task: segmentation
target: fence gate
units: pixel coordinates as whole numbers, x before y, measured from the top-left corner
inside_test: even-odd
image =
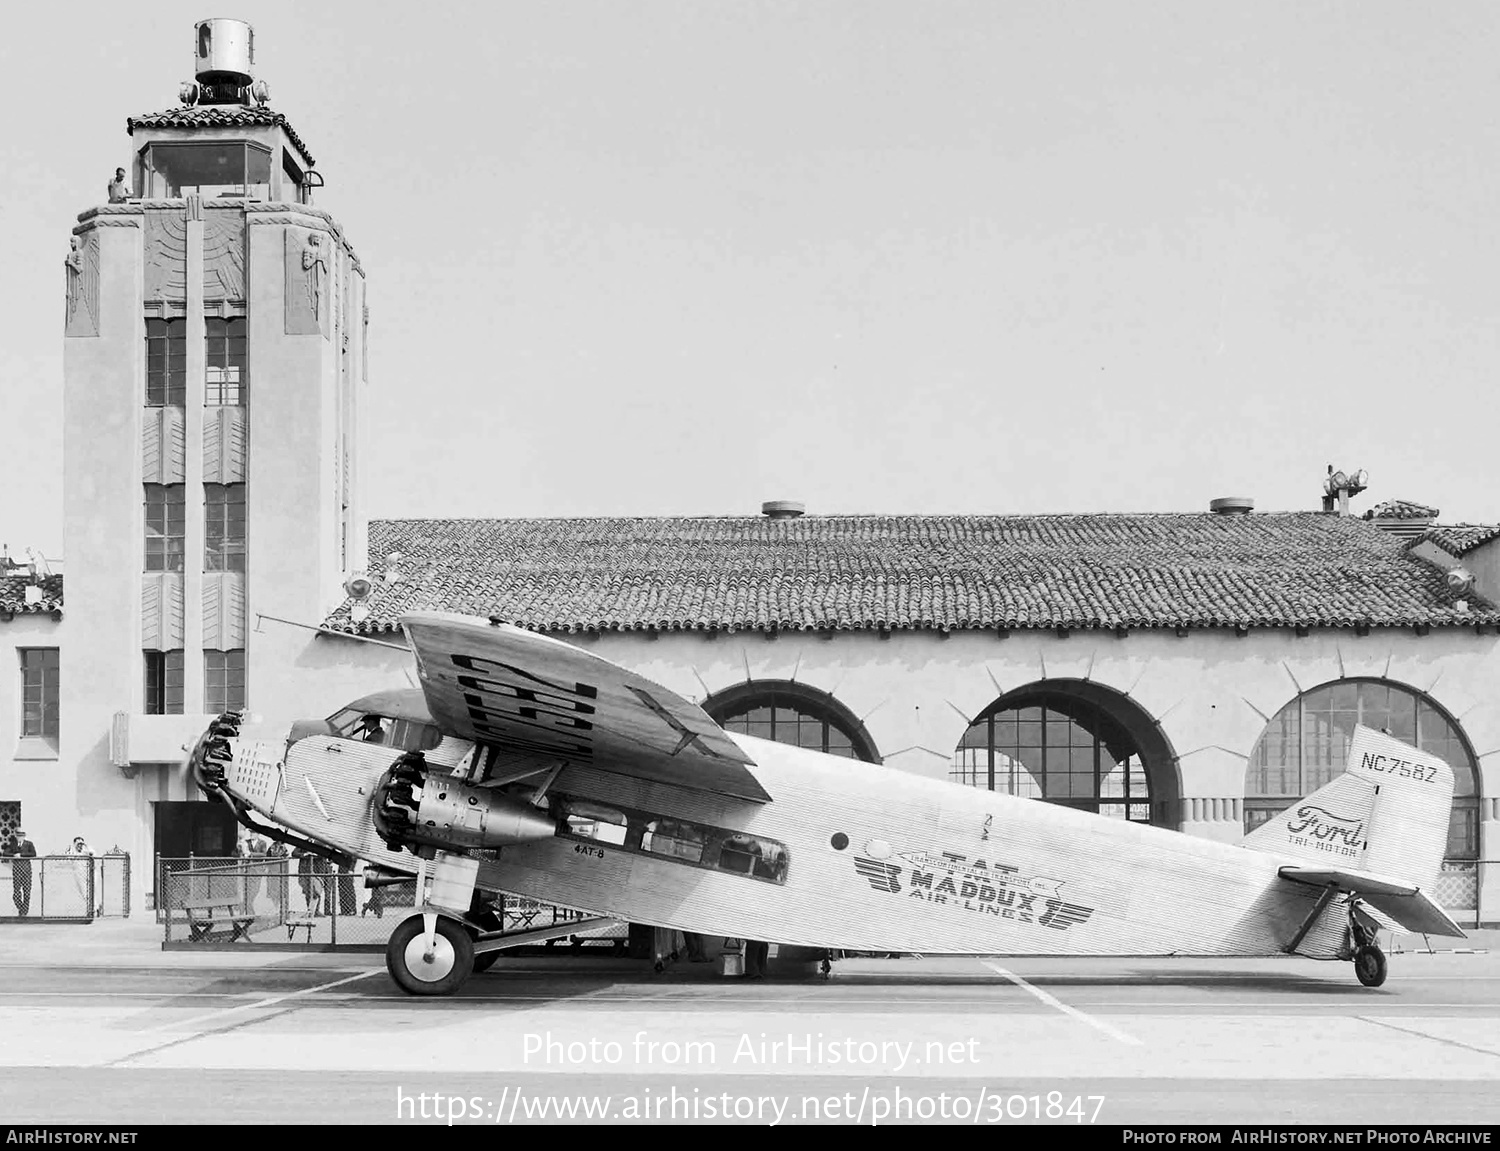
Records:
[[[0,861],[0,922],[36,921],[85,923],[100,918],[125,918],[130,914],[130,855],[122,853],[100,856],[50,855],[31,858],[3,857]]]

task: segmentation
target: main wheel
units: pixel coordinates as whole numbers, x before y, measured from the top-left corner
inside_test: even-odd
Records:
[[[1357,949],[1354,958],[1354,964],[1357,977],[1362,985],[1373,988],[1383,985],[1387,975],[1387,959],[1377,945],[1365,945]]]
[[[407,917],[391,936],[386,951],[387,967],[392,978],[402,990],[415,995],[451,995],[464,983],[475,968],[473,941],[464,927],[442,916],[437,919],[433,953],[430,962],[425,955],[425,930],[422,914]]]

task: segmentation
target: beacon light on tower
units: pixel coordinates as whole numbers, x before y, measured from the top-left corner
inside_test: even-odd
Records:
[[[182,83],[178,96],[184,105],[266,105],[269,101],[269,87],[265,82],[254,80],[254,29],[247,22],[231,19],[209,19],[195,25],[195,81]]]

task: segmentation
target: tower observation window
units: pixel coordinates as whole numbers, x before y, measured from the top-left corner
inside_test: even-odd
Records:
[[[270,198],[271,157],[269,149],[244,141],[151,144],[143,152],[143,196],[173,199],[195,194],[205,198],[245,198],[266,200]]]

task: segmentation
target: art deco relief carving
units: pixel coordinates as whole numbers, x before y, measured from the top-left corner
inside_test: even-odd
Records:
[[[65,333],[67,337],[97,337],[99,333],[99,247],[97,234],[92,230],[70,238],[71,250],[65,261],[67,273],[67,299]]]
[[[204,300],[242,300],[246,299],[245,276],[246,228],[243,216],[239,212],[217,210],[206,213],[203,246]]]
[[[145,213],[144,259],[145,271],[144,298],[148,300],[186,300],[187,219],[185,210],[153,209]]]
[[[322,334],[326,339],[330,334],[330,247],[327,236],[320,232],[288,228],[285,232],[285,334]]]

